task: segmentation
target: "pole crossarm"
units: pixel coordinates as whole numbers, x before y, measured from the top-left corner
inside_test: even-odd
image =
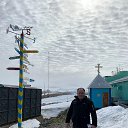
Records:
[[[38,53],[38,50],[24,50],[23,53]]]

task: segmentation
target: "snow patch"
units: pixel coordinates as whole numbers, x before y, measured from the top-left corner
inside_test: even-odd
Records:
[[[96,128],[128,128],[128,109],[126,109],[120,106],[112,106],[104,108],[103,108],[97,111],[98,121],[98,127]]]
[[[30,119],[32,120],[29,120],[22,122],[22,127],[25,128],[38,128],[40,123],[40,122],[35,119]],[[12,125],[11,127],[8,128],[18,128],[18,124],[14,124],[16,125]]]
[[[47,104],[50,103],[49,105],[42,106],[41,109],[42,109],[41,112],[44,118],[56,117],[61,111],[63,111],[70,106],[71,102],[74,98],[74,95],[61,95],[63,96],[51,97],[43,99],[42,100],[42,104],[45,103]],[[54,104],[50,104],[52,103],[54,103]]]

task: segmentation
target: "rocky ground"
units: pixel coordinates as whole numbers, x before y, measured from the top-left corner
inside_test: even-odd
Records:
[[[43,119],[43,117],[37,118],[41,123],[42,125],[38,128],[65,128],[65,119],[67,111],[66,109],[65,111],[61,112],[57,117],[53,117],[49,119]]]

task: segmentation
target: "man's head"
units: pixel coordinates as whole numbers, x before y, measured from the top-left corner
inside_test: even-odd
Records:
[[[85,89],[83,88],[78,88],[77,91],[77,95],[80,100],[82,100],[85,96]]]

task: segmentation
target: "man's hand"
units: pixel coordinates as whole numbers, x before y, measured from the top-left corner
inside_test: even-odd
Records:
[[[70,123],[66,123],[66,128],[70,128]]]
[[[91,128],[96,128],[96,126],[92,125],[91,124]]]

